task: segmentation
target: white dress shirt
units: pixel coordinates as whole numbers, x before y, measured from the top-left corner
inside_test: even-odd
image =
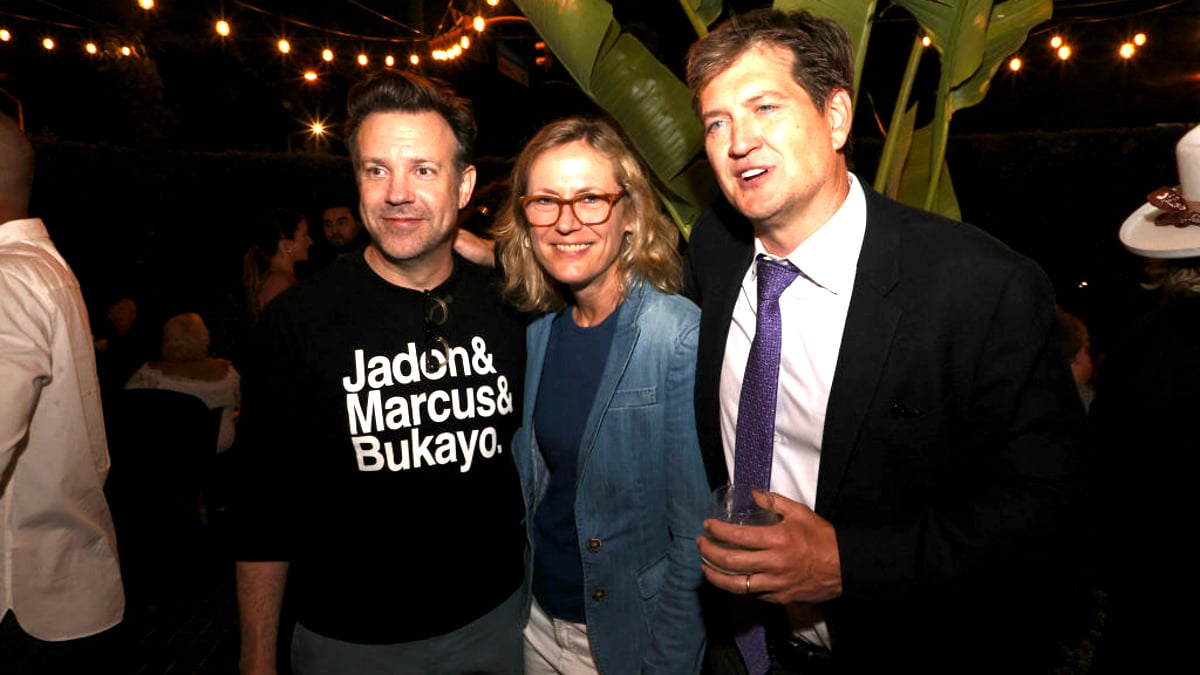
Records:
[[[120,623],[124,610],[124,593],[120,576],[113,522],[102,490],[109,466],[91,331],[78,282],[54,246],[39,218],[0,223],[0,617],[11,610],[24,631],[44,641],[60,641],[94,635]]]
[[[866,198],[855,176],[851,173],[849,195],[832,217],[785,258],[803,273],[780,295],[781,329],[781,354],[770,489],[775,492],[814,508],[826,412],[866,225]],[[729,328],[720,381],[720,423],[728,473],[733,476],[737,416],[742,380],[756,327],[757,305],[757,265],[751,264],[745,275]],[[761,242],[755,238],[755,254],[767,254]],[[820,631],[822,643],[828,644],[822,621]]]

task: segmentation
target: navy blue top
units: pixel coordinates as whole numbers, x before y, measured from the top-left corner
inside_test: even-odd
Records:
[[[585,622],[583,573],[574,510],[578,477],[578,456],[582,432],[594,401],[617,324],[615,310],[598,325],[586,328],[575,325],[570,306],[554,318],[533,419],[538,445],[550,472],[546,492],[537,509],[534,522],[534,563],[532,590],[537,602],[550,616],[576,622]]]

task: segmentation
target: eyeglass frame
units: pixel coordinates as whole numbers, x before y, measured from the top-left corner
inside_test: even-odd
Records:
[[[451,347],[445,337],[437,333],[436,329],[444,325],[448,321],[449,307],[452,297],[443,298],[433,294],[429,289],[424,291],[425,301],[423,315],[425,334],[425,348],[422,354],[422,367],[428,370],[426,359],[435,350],[440,351],[443,357],[443,365],[448,365]]]
[[[622,189],[615,193],[593,192],[585,192],[566,199],[548,194],[531,194],[518,197],[518,202],[529,226],[538,228],[551,227],[557,226],[562,217],[562,209],[564,205],[569,205],[573,216],[579,223],[589,226],[601,225],[607,223],[611,218],[616,203],[629,195],[628,190]],[[575,209],[575,205],[583,198],[601,198],[608,202],[609,207],[605,218],[597,222],[585,222]],[[548,199],[556,204],[557,210],[555,217],[552,221],[546,224],[534,224],[529,217],[527,204],[534,199]]]

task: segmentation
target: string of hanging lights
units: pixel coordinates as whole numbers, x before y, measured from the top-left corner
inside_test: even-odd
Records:
[[[399,34],[376,35],[346,31],[276,12],[242,0],[229,0],[230,4],[240,10],[278,21],[282,28],[271,37],[280,55],[301,57],[305,48],[329,65],[343,58],[364,67],[379,63],[390,68],[403,61],[415,67],[427,58],[436,62],[455,61],[476,43],[492,21],[520,18],[494,15],[501,0],[467,0],[464,9],[458,9],[455,0],[449,0],[443,21],[431,35],[381,13],[355,0],[344,0],[371,15],[383,25],[396,29]],[[0,46],[17,41],[39,40],[46,51],[64,51],[77,48],[87,56],[133,57],[139,55],[136,36],[121,37],[118,31],[104,41],[91,37],[98,23],[81,14],[70,12],[78,21],[72,22],[42,18],[6,11],[0,8]],[[235,19],[228,14],[223,6],[208,28],[221,40],[263,40],[260,31],[249,31],[244,35]],[[155,0],[128,0],[147,13],[159,10],[159,3]],[[360,44],[358,49],[347,49],[346,44]],[[314,71],[306,69],[304,75],[307,80]]]

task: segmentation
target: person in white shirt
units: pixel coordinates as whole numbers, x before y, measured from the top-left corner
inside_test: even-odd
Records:
[[[97,672],[120,672],[124,652],[122,623],[125,603],[112,518],[103,491],[109,464],[91,331],[78,280],[54,246],[41,219],[27,217],[35,167],[33,147],[13,119],[0,114],[0,616],[0,672],[9,675]]]
[[[125,389],[163,389],[191,395],[201,399],[210,410],[222,410],[215,452],[224,452],[231,448],[235,439],[235,423],[240,401],[240,375],[229,360],[209,355],[210,333],[201,316],[193,312],[173,316],[163,327],[162,360],[146,362],[133,374],[125,385]]]

